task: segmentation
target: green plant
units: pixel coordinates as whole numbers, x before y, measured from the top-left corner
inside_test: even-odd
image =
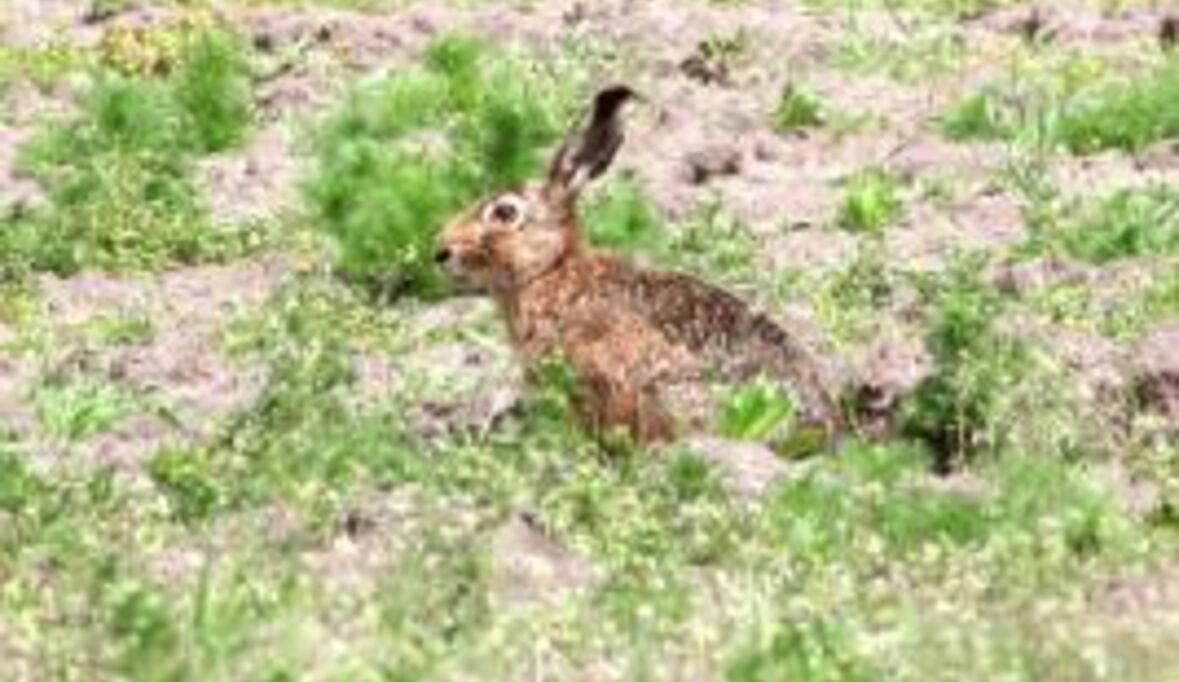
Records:
[[[236,145],[244,139],[251,120],[251,99],[248,62],[240,38],[233,32],[216,30],[203,30],[188,36],[179,57],[179,70],[173,86],[175,101],[183,115],[182,125],[185,131],[185,142],[200,154],[221,151]]]
[[[897,181],[888,173],[881,169],[872,168],[853,174],[846,182],[844,198],[840,206],[838,220],[839,225],[848,231],[867,233],[879,233],[896,221],[902,212],[903,206]]]
[[[34,391],[32,398],[40,419],[49,433],[68,440],[81,440],[109,429],[135,407],[134,398],[120,388],[112,384],[87,381],[79,382],[55,382],[45,383]]]
[[[971,95],[957,103],[940,119],[940,131],[949,139],[958,141],[975,139],[986,140],[1005,139],[1013,135],[1014,123],[1010,120],[1010,116],[996,101],[995,97],[988,91],[982,91]]]
[[[751,230],[717,202],[703,206],[672,231],[668,247],[668,261],[678,267],[724,281],[737,281],[747,283],[758,275],[756,268],[759,245]]]
[[[1166,185],[1156,185],[1141,189],[1123,189],[1097,201],[1081,201],[1066,210],[1060,224],[1041,225],[1033,232],[1027,249],[1033,251],[1060,251],[1074,258],[1098,264],[1129,258],[1176,253],[1179,249],[1179,192]]]
[[[15,514],[31,511],[46,487],[40,476],[29,470],[24,456],[0,448],[0,511]]]
[[[661,218],[645,197],[638,182],[634,178],[628,177],[610,183],[584,208],[582,218],[592,243],[609,248],[658,254],[666,247],[667,235]]]
[[[169,500],[173,514],[182,521],[190,522],[206,518],[225,503],[225,492],[208,452],[199,450],[181,450],[165,449],[154,455],[148,463],[147,471],[155,485],[165,493]]]
[[[85,50],[80,49],[64,41],[53,40],[36,46],[0,46],[0,92],[19,80],[26,79],[41,88],[48,88],[59,82],[67,75],[84,69],[90,63],[90,57]]]
[[[796,87],[792,84],[787,84],[780,95],[778,103],[773,115],[773,125],[777,131],[785,133],[822,125],[825,120],[823,108],[817,96],[807,90]]]
[[[1157,141],[1179,136],[1179,113],[1173,105],[1179,95],[1179,62],[1172,60],[1148,74],[1123,82],[1101,77],[1083,63],[1064,68],[1049,79],[1031,79],[1028,84],[1021,81],[1003,86],[991,85],[959,102],[941,120],[942,133],[952,139],[989,139],[1020,140],[1039,146],[1058,146],[1078,155],[1113,149],[1135,151]]]
[[[742,59],[748,56],[752,48],[752,37],[746,30],[739,30],[729,34],[713,34],[700,43],[698,51],[703,59],[726,70]]]
[[[824,327],[836,338],[842,341],[862,341],[868,339],[878,328],[880,311],[887,310],[897,288],[901,272],[897,267],[889,263],[879,235],[866,232],[858,238],[855,255],[845,266],[819,276],[809,273],[803,275],[804,287],[788,278],[785,283],[791,291],[802,291],[824,323]]]
[[[426,52],[425,65],[358,89],[317,135],[315,172],[306,189],[322,229],[336,241],[338,268],[343,275],[393,290],[430,294],[442,285],[431,258],[436,234],[454,211],[481,193],[522,182],[539,169],[539,152],[555,139],[563,115],[564,85],[523,60],[494,52],[466,38],[451,36],[436,41]]]
[[[736,388],[723,402],[720,413],[720,432],[729,437],[747,440],[768,440],[775,436],[783,437],[782,429],[789,429],[796,415],[797,407],[792,399],[775,383],[763,378]]]
[[[842,627],[822,619],[777,622],[763,628],[768,632],[759,632],[753,642],[738,651],[727,664],[725,679],[731,682],[771,682],[777,680],[807,680],[817,682],[854,682],[875,679],[870,667],[851,646],[849,633]]]
[[[223,148],[241,139],[249,119],[243,59],[231,35],[212,31],[196,34],[178,72],[170,80],[152,80],[99,71],[81,101],[75,118],[50,125],[22,151],[22,164],[47,186],[51,199],[49,206],[23,216],[9,217],[0,238],[0,267],[12,273],[28,270],[71,273],[87,266],[117,270],[158,268],[168,263],[218,259],[245,249],[249,243],[248,229],[213,229],[192,179],[194,155]]]
[[[1026,368],[1026,349],[1022,344],[997,330],[994,323],[1003,309],[1003,300],[995,290],[980,278],[985,259],[975,257],[960,259],[939,279],[925,283],[926,295],[932,302],[932,319],[926,341],[936,364],[933,374],[921,384],[905,407],[905,427],[907,432],[932,444],[938,457],[936,466],[944,470],[968,454],[999,446],[1003,437],[996,420],[996,410]]]
[[[842,44],[833,58],[836,67],[858,73],[872,74],[883,73],[892,78],[905,82],[914,82],[951,74],[961,66],[967,53],[967,44],[960,33],[945,30],[943,26],[920,23],[902,32],[883,34],[873,31],[853,31]]]

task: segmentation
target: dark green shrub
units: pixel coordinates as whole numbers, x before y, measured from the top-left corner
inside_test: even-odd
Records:
[[[446,37],[427,48],[424,65],[359,88],[321,130],[316,141],[316,168],[306,188],[321,227],[333,238],[338,248],[337,266],[342,275],[364,282],[427,295],[442,286],[431,259],[434,240],[443,223],[457,210],[483,192],[520,183],[537,173],[541,166],[540,152],[555,141],[559,123],[569,113],[560,107],[562,85],[523,62],[492,51],[465,38]]]
[[[186,144],[203,153],[220,151],[238,144],[244,139],[251,117],[251,99],[248,64],[245,51],[237,35],[226,31],[206,30],[189,37],[180,56],[180,68],[175,80],[174,91],[175,102],[182,112]]]
[[[112,71],[98,71],[89,90],[80,98],[77,115],[66,121],[52,123],[22,150],[22,165],[47,187],[50,204],[27,215],[8,218],[0,237],[0,267],[9,274],[30,270],[70,273],[85,267],[119,270],[160,268],[168,263],[215,259],[245,248],[245,231],[216,231],[209,223],[192,176],[194,155],[222,149],[241,140],[249,123],[248,85],[244,56],[233,34],[209,29],[193,35],[178,71],[169,79],[124,76]]]
[[[937,469],[944,470],[966,455],[1000,445],[1003,437],[996,421],[998,407],[1004,402],[1007,392],[1022,379],[1021,372],[1027,365],[1027,350],[1023,344],[996,329],[995,322],[1003,308],[1003,300],[995,289],[983,280],[981,274],[985,259],[965,258],[954,263],[947,273],[923,283],[933,311],[926,342],[934,358],[935,370],[921,385],[905,406],[905,431],[927,442],[935,449]]]

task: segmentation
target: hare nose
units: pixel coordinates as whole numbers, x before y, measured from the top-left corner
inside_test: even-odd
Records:
[[[444,247],[437,250],[434,257],[435,262],[439,264],[443,264],[450,260],[452,253],[449,248]]]

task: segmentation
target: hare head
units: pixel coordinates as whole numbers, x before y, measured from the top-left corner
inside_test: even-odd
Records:
[[[452,277],[467,285],[495,292],[512,291],[553,270],[581,247],[581,237],[575,212],[576,200],[584,186],[608,168],[623,140],[620,112],[624,103],[637,95],[627,86],[614,86],[601,91],[595,97],[587,123],[570,133],[553,157],[546,178],[483,199],[457,216],[443,230],[438,241],[435,259]]]

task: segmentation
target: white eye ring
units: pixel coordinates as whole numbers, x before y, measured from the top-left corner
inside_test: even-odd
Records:
[[[519,223],[523,216],[525,203],[522,197],[515,194],[506,194],[497,198],[486,206],[483,213],[483,221],[511,226]]]

